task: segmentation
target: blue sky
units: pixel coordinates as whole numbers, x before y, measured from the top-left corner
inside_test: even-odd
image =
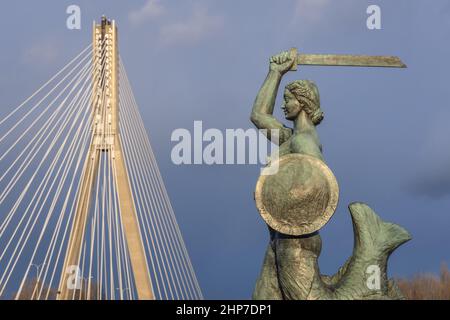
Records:
[[[384,219],[400,224],[411,232],[414,239],[396,251],[390,260],[389,269],[391,276],[408,276],[421,272],[437,272],[442,262],[450,262],[450,125],[450,95],[448,75],[450,68],[450,3],[445,0],[428,1],[422,0],[357,0],[215,1],[197,0],[175,1],[17,1],[2,4],[0,31],[2,42],[0,89],[2,104],[0,115],[5,114],[24,99],[90,42],[92,21],[104,14],[115,19],[119,27],[120,51],[198,278],[206,298],[249,298],[260,269],[268,238],[267,230],[254,205],[253,192],[260,168],[255,165],[208,165],[175,166],[170,159],[172,131],[178,128],[193,129],[194,120],[202,120],[204,128],[252,128],[249,117],[253,101],[268,69],[268,60],[271,55],[294,46],[304,53],[397,54],[408,65],[408,69],[368,69],[301,67],[297,72],[286,75],[282,85],[296,79],[313,79],[319,87],[325,120],[318,128],[326,161],[335,174],[341,190],[339,207],[332,219],[322,230],[323,247],[320,263],[321,273],[334,273],[352,252],[353,235],[347,205],[354,201],[365,201]],[[382,30],[367,30],[366,25],[366,9],[369,4],[378,4],[382,11]],[[82,15],[82,30],[66,29],[66,7],[71,4],[80,5]],[[281,119],[282,114],[278,107],[275,114]]]

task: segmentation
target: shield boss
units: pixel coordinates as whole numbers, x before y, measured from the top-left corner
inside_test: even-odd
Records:
[[[287,154],[272,162],[270,166],[264,169],[256,185],[255,197],[256,205],[262,217],[269,226],[280,233],[299,236],[312,233],[323,227],[329,220],[335,211],[338,203],[339,189],[335,176],[324,162],[311,156],[300,154]],[[278,170],[274,171],[274,167],[278,166]]]

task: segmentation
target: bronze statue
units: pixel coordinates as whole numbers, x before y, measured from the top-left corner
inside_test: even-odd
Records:
[[[279,158],[270,161],[268,168],[276,163],[278,170],[275,174],[262,174],[258,181],[255,194],[256,205],[269,228],[270,238],[261,273],[257,281],[253,295],[253,299],[402,299],[401,294],[393,281],[387,279],[386,269],[389,255],[399,246],[410,239],[409,233],[400,226],[382,221],[371,208],[362,203],[354,203],[349,206],[354,228],[355,240],[353,254],[334,276],[321,276],[317,260],[321,250],[321,238],[318,231],[329,220],[336,209],[339,191],[335,177],[324,161],[321,144],[316,129],[323,119],[318,88],[311,80],[298,80],[290,83],[285,87],[283,109],[286,119],[293,121],[293,128],[286,127],[273,116],[276,97],[282,77],[287,71],[295,69],[297,64],[336,65],[406,67],[395,57],[297,55],[295,48],[274,56],[270,60],[270,70],[256,98],[250,120],[260,129],[268,129],[267,138],[279,143]],[[370,285],[371,270],[379,271],[379,285]]]

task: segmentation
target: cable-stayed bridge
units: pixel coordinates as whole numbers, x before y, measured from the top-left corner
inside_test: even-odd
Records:
[[[203,299],[202,294],[161,176],[118,49],[117,28],[115,22],[102,17],[101,23],[93,25],[93,42],[88,46],[22,103],[0,119],[0,298],[20,299]]]

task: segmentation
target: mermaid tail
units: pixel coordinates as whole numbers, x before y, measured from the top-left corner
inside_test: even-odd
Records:
[[[412,239],[410,234],[399,225],[383,221],[370,207],[363,203],[351,203],[349,208],[352,219],[354,232],[354,245],[353,254],[334,276],[321,275],[317,260],[320,254],[321,242],[319,234],[301,237],[282,237],[272,241],[265,259],[263,270],[257,283],[253,297],[255,299],[361,299],[402,299],[403,297],[393,281],[387,278],[387,261],[392,252],[402,244]]]
[[[387,279],[387,261],[392,252],[402,244],[410,240],[411,236],[405,229],[398,225],[383,221],[370,207],[363,203],[356,202],[349,205],[349,209],[351,214],[354,232],[354,244],[353,255],[339,271],[332,277],[321,276],[317,268],[316,276],[311,289],[308,299],[381,299],[402,298],[393,282]]]

